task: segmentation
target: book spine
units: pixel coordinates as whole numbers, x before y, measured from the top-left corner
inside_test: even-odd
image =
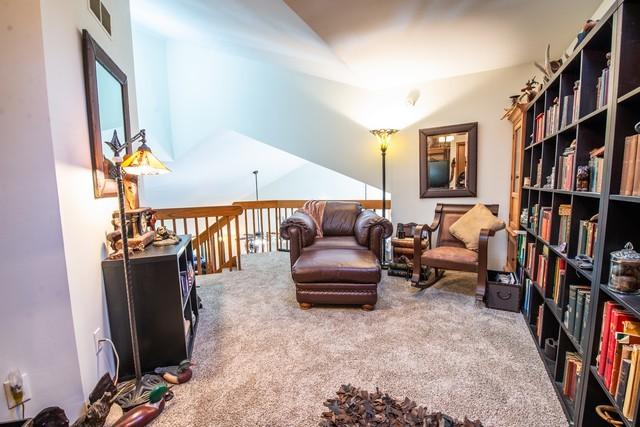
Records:
[[[588,332],[587,325],[589,317],[590,303],[590,295],[587,293],[584,298],[584,305],[582,317],[582,323],[580,341],[580,345],[583,351],[586,350],[586,339],[588,335],[586,332],[587,330]]]
[[[569,301],[568,308],[569,318],[568,329],[572,334],[574,329],[576,317],[576,310],[577,288],[574,286],[569,286]]]
[[[608,347],[609,330],[610,330],[609,324],[611,312],[614,307],[613,303],[609,301],[604,303],[603,313],[603,317],[601,331],[601,337],[599,347],[597,364],[598,368],[598,374],[602,377],[604,377],[606,364],[606,350]]]
[[[630,138],[630,144],[628,153],[628,159],[624,160],[628,163],[627,174],[624,189],[624,195],[632,195],[635,172],[635,154],[637,149],[638,141],[637,135],[635,135]]]
[[[622,359],[621,364],[618,385],[615,397],[615,401],[619,409],[624,407],[626,390],[627,388],[627,383],[630,370],[631,360],[627,359]]]
[[[581,291],[578,291],[576,297],[576,307],[574,323],[574,327],[572,331],[571,331],[573,336],[577,342],[580,342],[580,337],[582,328],[583,312],[585,294]]]
[[[640,141],[638,135],[634,135],[633,137],[636,142],[636,151],[634,156],[632,160],[634,164],[634,175],[632,187],[632,196],[640,196]]]

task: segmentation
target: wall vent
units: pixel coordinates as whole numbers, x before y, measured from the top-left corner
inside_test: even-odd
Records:
[[[110,35],[112,34],[111,21],[111,16],[109,12],[103,3],[99,0],[88,0],[88,5],[89,9],[98,20],[107,33]]]

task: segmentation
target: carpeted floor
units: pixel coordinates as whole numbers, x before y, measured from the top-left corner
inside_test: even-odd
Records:
[[[438,286],[424,291],[414,289],[403,279],[384,276],[379,289],[379,301],[375,311],[367,312],[351,307],[315,307],[308,311],[300,310],[296,302],[286,253],[252,255],[243,258],[243,271],[201,277],[199,291],[204,303],[193,359],[196,364],[192,381],[174,389],[176,395],[153,426],[314,426],[319,424],[323,401],[333,397],[340,384],[347,383],[370,390],[378,387],[398,398],[406,396],[433,411],[441,411],[457,418],[479,419],[487,426],[567,426],[566,420],[521,315],[475,307],[473,294],[475,275],[448,273]]]

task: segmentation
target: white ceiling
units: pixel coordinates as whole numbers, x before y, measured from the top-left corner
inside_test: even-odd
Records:
[[[371,89],[409,85],[430,80],[491,70],[541,60],[547,43],[551,42],[554,53],[559,55],[570,43],[586,18],[591,17],[602,0],[320,0],[131,0],[133,21],[170,38],[190,41],[234,54],[283,65],[305,73]]]

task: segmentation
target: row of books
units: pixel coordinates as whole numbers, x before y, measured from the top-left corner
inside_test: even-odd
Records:
[[[569,288],[568,304],[565,308],[563,323],[568,332],[572,335],[575,340],[582,348],[586,348],[587,326],[588,318],[590,307],[590,286],[572,285]]]
[[[532,230],[537,230],[538,228],[538,220],[539,208],[539,204],[534,204],[530,209],[528,221],[529,219],[529,222],[528,227]]]
[[[576,147],[576,140],[574,139],[570,145],[564,150],[558,161],[557,182],[561,190],[573,190],[574,167]]]
[[[525,267],[534,280],[535,280],[534,274],[535,272],[535,243],[527,243],[526,256],[526,262]]]
[[[567,352],[565,355],[565,361],[562,385],[562,392],[570,401],[574,401],[576,395],[576,391],[578,388],[581,381],[582,373],[582,362],[579,354],[572,352]]]
[[[604,146],[597,148],[590,151],[590,158],[588,166],[590,171],[589,186],[589,192],[601,192],[602,185],[602,181],[604,166]]]
[[[534,137],[534,142],[536,143],[542,141],[545,137],[545,130],[544,126],[545,118],[545,114],[543,113],[538,113],[535,118]]]
[[[582,255],[593,258],[598,232],[598,216],[597,214],[587,220],[582,220],[580,221],[578,238],[577,255]]]
[[[536,281],[541,289],[544,290],[546,289],[547,281],[548,264],[549,260],[548,251],[548,247],[543,245],[543,249],[542,253],[538,255],[538,267],[535,276],[531,278]]]
[[[640,148],[639,135],[636,134],[631,136],[626,136],[625,141],[620,190],[620,195],[633,196],[640,196]]]
[[[525,265],[526,259],[527,232],[521,230],[516,231],[517,237],[517,260],[520,265]]]
[[[632,422],[638,402],[638,387],[640,383],[640,323],[621,306],[611,301],[606,301],[603,308],[602,326],[597,361],[597,370],[610,394],[614,397],[618,408],[622,410],[624,416]]]
[[[551,229],[552,211],[552,207],[541,207],[539,214],[540,221],[539,222],[538,234],[541,238],[547,242],[549,242],[551,238]]]
[[[542,172],[543,174],[542,167],[542,159],[538,159],[537,163],[536,164],[536,175],[535,180],[534,187],[539,188],[542,186]]]
[[[529,315],[529,310],[532,291],[533,286],[533,282],[528,278],[525,278],[524,283],[524,295],[523,310],[525,314]]]
[[[609,89],[609,70],[611,53],[610,52],[606,54],[607,62],[607,66],[602,71],[600,76],[597,81],[596,88],[596,100],[597,108],[602,107],[607,104]]]
[[[556,97],[553,101],[552,105],[548,108],[545,114],[544,122],[545,126],[545,137],[551,135],[555,133],[559,130],[560,126],[560,107],[558,98]]]
[[[574,90],[572,94],[567,95],[563,97],[562,104],[562,111],[560,123],[560,128],[564,128],[574,122],[578,119],[579,93],[580,85],[580,80],[574,82]],[[574,102],[575,99],[578,99],[577,103]]]
[[[564,286],[566,278],[566,260],[562,258],[558,257],[555,262],[554,271],[553,281],[552,296],[554,302],[558,307],[561,306],[561,291]]]
[[[559,225],[558,242],[559,246],[568,244],[569,240],[570,233],[571,213],[572,209],[570,204],[562,204],[558,206]]]

